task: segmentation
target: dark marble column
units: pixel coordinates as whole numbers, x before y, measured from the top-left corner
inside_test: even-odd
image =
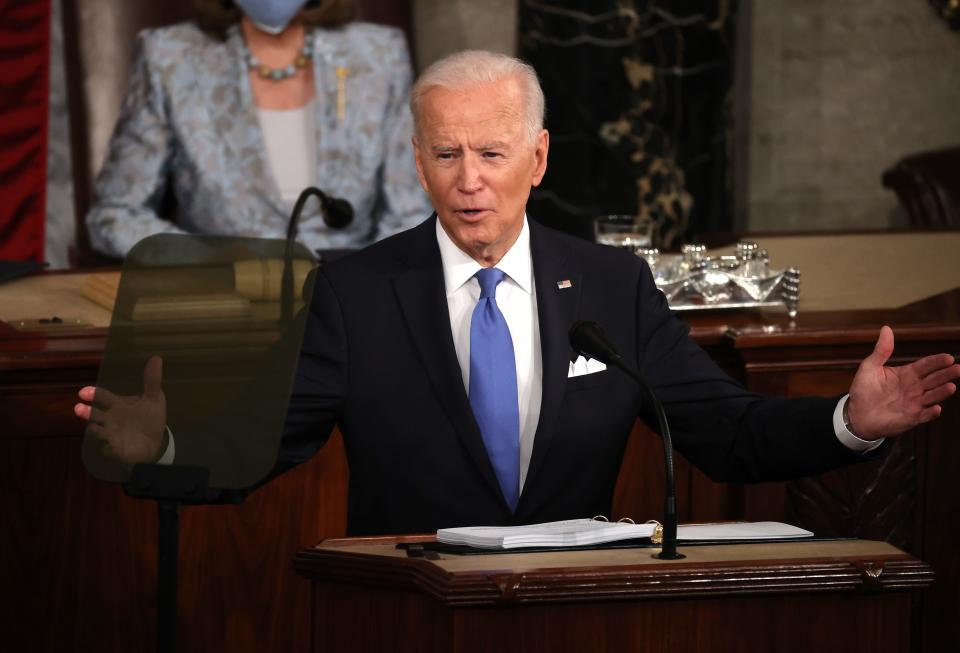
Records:
[[[732,220],[730,169],[732,136],[731,109],[736,0],[521,0],[519,6],[520,55],[535,65],[547,98],[547,126],[551,133],[551,151],[547,177],[531,197],[530,215],[548,224],[590,238],[592,217],[612,213],[650,215],[657,225],[660,245],[675,246],[699,232],[731,230]]]
[[[947,21],[952,30],[960,30],[960,3],[956,0],[929,0],[937,13]]]

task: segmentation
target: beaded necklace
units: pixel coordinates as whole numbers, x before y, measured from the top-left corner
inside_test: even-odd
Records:
[[[250,51],[245,41],[243,43],[246,64],[249,70],[256,72],[260,78],[270,81],[279,82],[294,76],[298,71],[309,66],[313,58],[313,44],[312,33],[306,32],[304,42],[293,62],[286,66],[278,68],[272,68],[264,64],[255,56]]]

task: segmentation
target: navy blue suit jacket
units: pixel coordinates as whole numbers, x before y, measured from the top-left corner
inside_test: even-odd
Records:
[[[678,450],[714,479],[749,481],[781,479],[816,473],[859,458],[837,442],[831,423],[836,399],[765,399],[749,392],[725,375],[688,336],[688,328],[669,310],[644,261],[625,252],[588,243],[531,223],[531,245],[543,358],[542,406],[527,478],[515,514],[507,509],[472,414],[455,352],[448,314],[434,219],[322,268],[318,275],[284,435],[278,471],[312,456],[337,423],[344,436],[350,471],[348,531],[352,534],[431,532],[443,526],[516,524],[608,514],[625,443],[638,415],[656,427],[635,383],[615,369],[568,380],[568,364],[574,357],[567,330],[576,319],[598,321],[626,359],[634,361],[664,402]],[[570,288],[557,287],[560,280],[570,280]]]

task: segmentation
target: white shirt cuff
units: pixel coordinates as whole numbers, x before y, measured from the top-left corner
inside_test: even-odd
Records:
[[[849,393],[838,402],[833,415],[833,422],[835,433],[839,441],[850,450],[859,453],[867,453],[879,447],[883,443],[884,438],[873,440],[865,440],[855,435],[847,428],[843,418],[844,407],[849,398]]]
[[[168,445],[156,464],[163,465],[169,465],[173,464],[175,455],[175,444],[173,436],[168,426],[165,427],[168,438]]]

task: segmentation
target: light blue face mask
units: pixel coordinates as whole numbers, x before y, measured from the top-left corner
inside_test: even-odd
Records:
[[[282,32],[307,1],[305,0],[234,0],[235,3],[254,24],[259,29],[270,34],[278,34]]]

